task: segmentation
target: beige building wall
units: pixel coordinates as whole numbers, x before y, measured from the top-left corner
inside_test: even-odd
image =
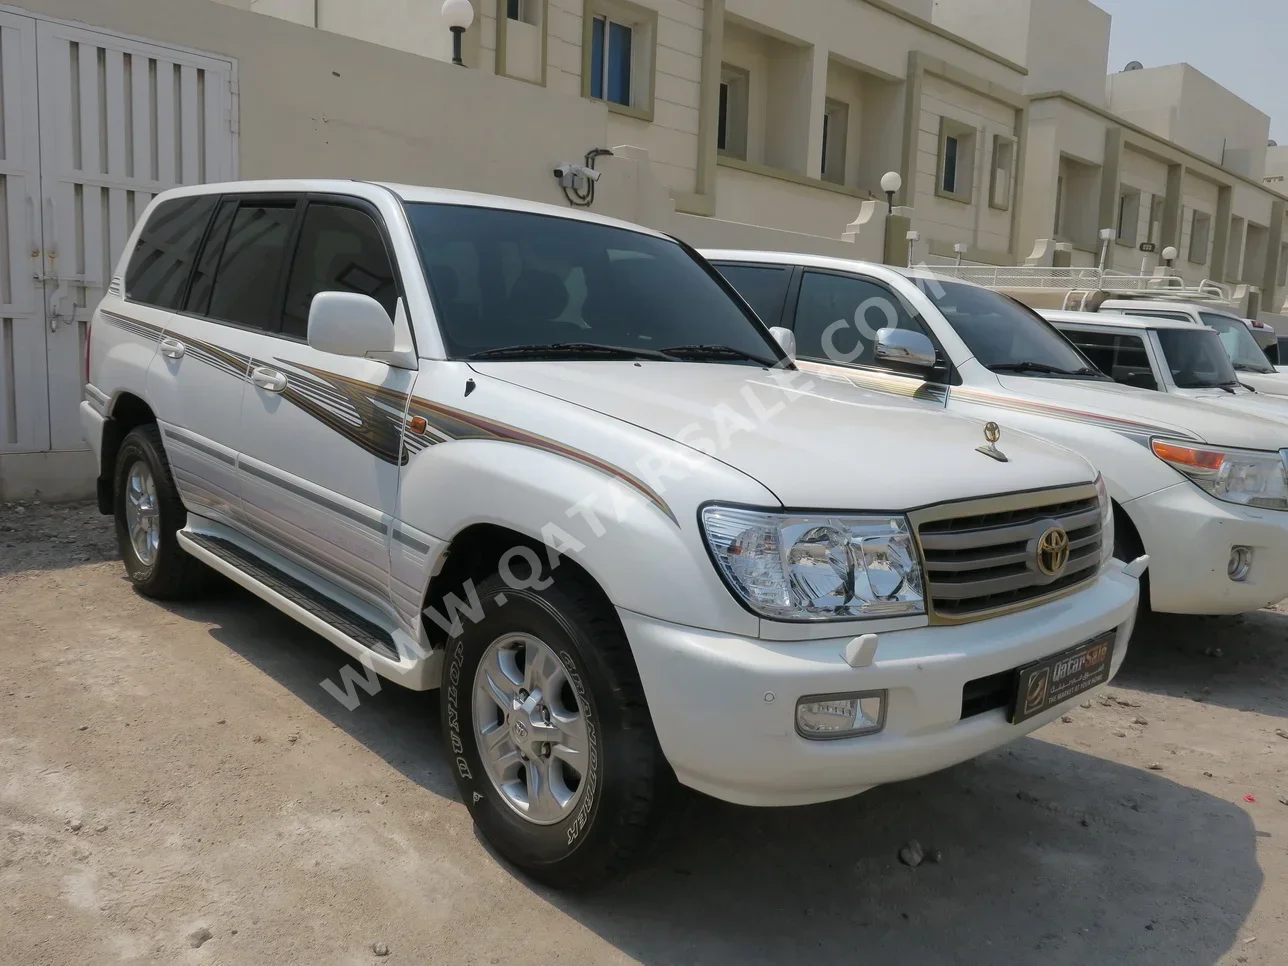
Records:
[[[1015,108],[976,92],[964,89],[941,77],[928,75],[923,79],[916,159],[916,221],[919,230],[951,245],[960,241],[982,251],[1002,255],[1011,249],[1011,204],[1008,196],[1004,208],[994,207],[990,193],[996,135],[1011,140],[1015,135]],[[959,122],[975,132],[970,160],[971,201],[967,203],[944,196],[936,190],[941,171],[941,130],[943,117]]]
[[[1175,65],[1110,74],[1105,82],[1109,109],[1123,119],[1141,126],[1176,145],[1236,174],[1259,181],[1264,177],[1266,148],[1270,125],[1269,117],[1188,64]]]
[[[934,23],[1023,65],[1028,71],[1023,90],[1032,93],[1064,90],[1100,106],[1104,101],[1104,82],[1110,39],[1110,15],[1089,0],[935,0],[933,15]]]

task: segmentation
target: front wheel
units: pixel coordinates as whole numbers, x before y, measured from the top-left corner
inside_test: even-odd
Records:
[[[623,871],[651,840],[675,780],[658,745],[629,646],[612,610],[571,575],[543,590],[509,588],[495,575],[478,588],[484,619],[464,626],[447,644],[441,710],[444,732],[458,789],[481,833],[504,858],[536,879],[561,888],[583,887]]]

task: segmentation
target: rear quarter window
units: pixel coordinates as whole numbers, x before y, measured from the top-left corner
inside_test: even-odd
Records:
[[[209,220],[218,200],[216,195],[202,195],[163,202],[155,208],[141,232],[127,267],[125,282],[126,298],[132,301],[170,310],[178,310]]]
[[[716,263],[717,269],[748,303],[764,323],[769,326],[779,326],[791,276],[791,269],[787,267],[764,266],[730,263]]]

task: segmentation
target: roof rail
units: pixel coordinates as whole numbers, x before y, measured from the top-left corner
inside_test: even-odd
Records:
[[[1066,291],[1065,306],[1085,306],[1095,293],[1107,293],[1101,297],[1132,298],[1179,301],[1236,303],[1236,295],[1229,286],[1206,279],[1195,285],[1178,275],[1163,273],[1148,275],[1135,275],[1093,267],[935,265],[931,269],[934,273],[991,288],[1012,291],[1019,290]]]

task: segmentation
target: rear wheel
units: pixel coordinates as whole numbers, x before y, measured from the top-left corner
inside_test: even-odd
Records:
[[[659,748],[629,647],[613,612],[596,594],[567,573],[545,590],[508,588],[496,575],[479,587],[484,619],[463,627],[447,644],[441,714],[458,789],[481,833],[506,860],[541,881],[563,888],[582,887],[624,871],[651,843],[675,780]]]
[[[184,552],[177,542],[176,534],[186,523],[186,512],[173,481],[157,427],[153,424],[146,424],[133,429],[122,442],[117,457],[114,482],[115,520],[121,555],[131,582],[145,596],[161,599],[176,599],[189,596],[204,588],[211,573],[204,565]]]

